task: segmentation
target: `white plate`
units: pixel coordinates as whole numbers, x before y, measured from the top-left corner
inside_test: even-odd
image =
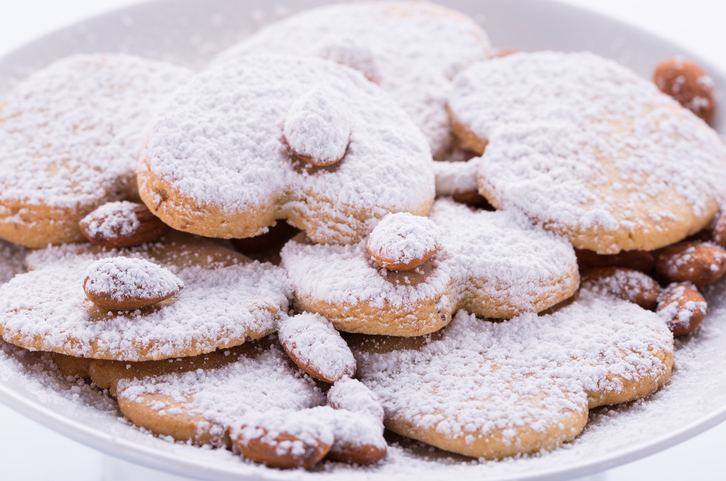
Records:
[[[386,461],[366,469],[327,462],[314,472],[282,472],[250,464],[228,451],[202,449],[153,437],[129,425],[120,414],[113,400],[82,382],[62,378],[52,369],[47,355],[22,351],[0,343],[0,400],[25,415],[72,438],[118,458],[181,475],[210,479],[318,479],[335,477],[384,479],[395,475],[397,479],[486,478],[492,480],[517,479],[562,479],[589,474],[643,457],[683,441],[726,419],[726,360],[726,333],[720,332],[726,324],[726,281],[707,291],[710,313],[701,329],[695,334],[677,342],[676,364],[670,384],[649,399],[622,406],[595,410],[584,433],[574,442],[549,454],[499,462],[483,462],[455,456],[400,438],[393,439]],[[47,36],[20,49],[0,60],[0,93],[32,71],[56,59],[76,52],[119,51],[174,61],[199,68],[216,52],[263,24],[291,10],[264,0],[165,0],[135,6],[100,16]],[[726,78],[706,62],[668,42],[624,24],[581,9],[546,0],[453,0],[441,2],[465,12],[483,23],[496,46],[526,50],[590,50],[622,62],[647,77],[658,60],[678,53],[692,57],[714,76],[717,92],[726,92]],[[714,126],[724,134],[726,109],[717,110]],[[294,10],[326,2],[310,0],[295,2]]]

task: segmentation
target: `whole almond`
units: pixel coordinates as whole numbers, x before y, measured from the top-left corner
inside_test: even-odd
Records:
[[[587,270],[582,274],[581,285],[605,292],[618,298],[632,302],[645,309],[655,309],[661,289],[657,282],[649,276],[639,271],[618,267],[607,267]]]
[[[656,261],[655,266],[656,277],[667,283],[674,282],[691,282],[698,287],[707,286],[715,282],[726,273],[726,250],[714,244],[695,241],[696,242],[683,242],[666,247],[655,252]]]
[[[653,271],[655,261],[652,253],[645,251],[624,251],[617,254],[609,255],[598,254],[589,250],[582,250],[576,249],[576,253],[579,269],[583,271],[595,268],[612,267],[621,267],[640,271],[649,274]]]
[[[278,338],[281,345],[292,361],[305,372],[317,379],[331,384],[345,377],[351,377],[355,375],[356,369],[356,360],[346,342],[339,333],[327,319],[320,315],[312,313],[303,313],[290,317],[284,317],[278,321]]]
[[[113,310],[132,310],[151,306],[168,298],[179,292],[184,286],[183,282],[171,272],[162,267],[142,259],[122,257],[113,257],[99,260],[90,265],[87,271],[83,286],[86,295],[94,304],[104,309]]]
[[[726,213],[721,213],[717,218],[713,226],[712,237],[713,241],[720,246],[726,248]]]
[[[715,105],[715,100],[713,86],[713,80],[698,66],[693,63],[681,58],[676,57],[662,61],[656,66],[653,76],[654,83],[661,91],[677,100],[680,104],[708,123],[712,118]]]
[[[707,312],[707,304],[705,300],[692,283],[685,282],[683,283],[673,283],[663,290],[658,300],[657,313],[667,322],[668,326],[674,335],[678,336],[690,333],[696,329],[701,323]]]
[[[323,459],[331,449],[334,439],[332,434],[328,428],[317,424],[300,416],[300,412],[276,411],[265,413],[248,413],[230,427],[229,432],[232,443],[244,456],[253,461],[272,467],[283,469],[310,468]],[[285,429],[287,423],[292,429]],[[297,433],[293,435],[292,428]]]
[[[170,228],[153,214],[145,205],[126,201],[120,201],[104,204],[89,214],[80,221],[79,226],[82,233],[89,241],[97,245],[109,248],[131,247],[154,241],[163,236]]]

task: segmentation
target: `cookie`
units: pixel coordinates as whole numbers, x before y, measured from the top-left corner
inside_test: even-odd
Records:
[[[476,64],[457,75],[449,101],[449,107],[455,132],[466,146],[484,155],[478,163],[478,190],[497,208],[522,212],[533,221],[568,238],[576,248],[592,250],[600,254],[615,254],[623,250],[651,250],[674,243],[706,227],[717,212],[721,186],[726,185],[726,148],[716,132],[650,83],[626,68],[590,53],[520,53]]]
[[[230,442],[227,432],[230,423],[249,410],[264,411],[276,409],[294,411],[325,404],[325,395],[312,379],[294,366],[272,336],[229,349],[220,350],[199,356],[168,360],[130,363],[115,361],[88,360],[84,371],[82,361],[56,356],[55,360],[64,374],[89,378],[103,389],[109,389],[116,397],[122,412],[131,422],[158,435],[170,436],[177,440],[216,446],[227,446]]]
[[[376,395],[358,382],[346,377],[337,382],[328,393],[332,408],[324,406],[325,397],[316,383],[289,362],[273,335],[244,345],[199,356],[159,361],[133,362],[94,360],[55,354],[54,360],[62,374],[91,379],[100,389],[108,389],[117,399],[122,412],[135,424],[158,435],[170,436],[177,440],[201,445],[230,446],[233,442],[247,458],[276,467],[310,467],[328,454],[330,459],[361,464],[375,463],[385,456],[388,446],[383,438],[382,409]],[[325,449],[311,453],[298,446],[311,439],[324,438]],[[272,449],[262,450],[272,444]],[[285,439],[278,439],[281,432]]]
[[[439,249],[427,262],[410,271],[390,271],[377,265],[367,251],[367,240],[348,246],[314,245],[297,236],[281,251],[282,265],[287,271],[293,287],[296,307],[303,311],[318,313],[330,320],[337,329],[348,332],[402,336],[416,336],[433,332],[448,324],[455,312],[462,308],[486,317],[509,318],[525,312],[540,312],[572,296],[578,286],[579,278],[574,250],[567,241],[543,230],[530,226],[528,222],[505,212],[476,211],[447,199],[439,199],[434,204],[429,218],[438,229]]]
[[[290,290],[284,271],[278,267],[251,261],[242,255],[211,242],[183,234],[167,235],[161,242],[126,249],[108,250],[93,246],[72,244],[40,250],[29,255],[28,262],[31,272],[17,276],[0,288],[0,334],[6,341],[29,349],[55,352],[79,357],[131,361],[142,361],[196,355],[241,344],[267,335],[275,330],[277,319],[287,313]],[[96,261],[119,256],[148,260],[169,270],[183,282],[184,288],[177,294],[153,306],[135,310],[110,310],[95,305],[84,293],[84,283],[90,266]]]
[[[407,338],[352,336],[349,342],[358,362],[360,380],[378,395],[386,413],[385,424],[388,429],[446,450],[470,456],[495,459],[553,449],[577,437],[587,422],[588,410],[597,406],[631,401],[651,394],[668,381],[673,363],[673,338],[662,319],[656,314],[614,297],[582,289],[573,302],[544,315],[527,313],[506,322],[494,322],[460,311],[449,326],[427,337]]]
[[[370,80],[379,84],[411,117],[425,135],[435,158],[441,158],[450,150],[453,140],[446,112],[446,97],[452,77],[462,69],[473,62],[488,58],[490,44],[487,35],[476,22],[459,12],[434,4],[414,2],[367,2],[323,6],[301,12],[267,26],[255,34],[220,55],[220,62],[246,54],[269,53],[314,56],[325,58],[359,70]]]
[[[395,106],[389,96],[353,69],[320,59],[277,56],[244,56],[211,66],[175,92],[149,130],[138,173],[140,195],[151,211],[175,229],[212,237],[233,238],[252,237],[263,233],[279,219],[285,219],[317,242],[343,244],[357,242],[370,231],[379,218],[390,212],[409,212],[425,216],[434,198],[434,183],[429,148],[419,130],[401,109]],[[329,166],[316,166],[303,159],[307,155],[337,158],[340,154],[337,141],[346,139],[345,153],[341,160]],[[342,114],[351,122],[348,139],[336,119]],[[318,130],[305,131],[315,125]]]
[[[78,227],[79,220],[101,204],[137,196],[135,172],[143,132],[147,126],[156,107],[165,97],[191,76],[191,70],[170,64],[121,54],[80,54],[60,60],[37,72],[15,87],[0,104],[0,237],[25,246],[38,248],[56,244],[85,240]]]

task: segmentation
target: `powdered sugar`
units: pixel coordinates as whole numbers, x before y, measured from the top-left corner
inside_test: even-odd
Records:
[[[219,368],[145,377],[137,379],[123,379],[118,382],[117,398],[141,403],[145,402],[145,395],[158,394],[168,398],[167,402],[161,401],[158,414],[163,417],[163,410],[173,406],[192,416],[200,416],[214,426],[198,426],[218,435],[218,441],[223,443],[223,435],[234,420],[248,413],[280,410],[285,411],[296,411],[324,404],[325,398],[312,379],[290,364],[286,355],[276,343],[259,342],[249,348],[233,362]]]
[[[339,380],[328,391],[327,396],[329,405],[336,409],[341,409],[369,417],[382,423],[384,418],[384,412],[377,395],[358,380],[347,377]]]
[[[454,152],[459,158],[436,162],[433,165],[437,196],[443,197],[472,192],[478,192],[477,176],[478,168],[478,161],[473,159],[471,160],[464,158],[463,151],[458,150]]]
[[[137,299],[148,299],[165,298],[183,288],[184,284],[180,279],[167,269],[143,259],[122,257],[110,257],[93,262],[88,268],[86,272],[84,287],[86,291],[107,295],[116,300]]]
[[[158,103],[192,74],[189,70],[169,64],[120,54],[82,54],[63,59],[35,73],[15,88],[5,100],[0,113],[0,185],[0,202],[21,201],[36,205],[41,203],[54,207],[79,208],[88,212],[103,202],[127,196],[136,189],[134,175],[142,133]],[[14,213],[6,207],[2,216],[6,222],[22,222],[22,218],[8,217]]]
[[[347,344],[329,321],[320,315],[307,313],[303,313],[290,317],[282,317],[278,323],[278,334],[280,342],[293,360],[304,370],[315,377],[327,382],[334,382],[345,376],[351,376],[355,374],[356,367],[355,360]]]
[[[140,205],[136,203],[127,201],[119,201],[115,202],[109,202],[100,206],[82,220],[81,223],[87,223],[87,230],[91,237],[99,237],[105,239],[109,239],[118,236],[125,237],[130,235],[137,231],[140,226],[140,222],[136,215],[135,211]]]
[[[259,337],[275,330],[277,317],[288,308],[289,285],[284,272],[273,265],[241,261],[238,254],[218,248],[203,247],[187,240],[177,243],[170,241],[130,249],[104,250],[75,245],[65,245],[40,251],[32,255],[29,264],[35,270],[17,277],[0,289],[0,330],[4,338],[20,345],[78,356],[137,361],[197,354],[244,342],[249,337]],[[97,308],[87,299],[83,289],[83,281],[89,267],[94,261],[119,255],[152,260],[166,267],[183,281],[185,288],[172,300],[144,310],[108,312]]]
[[[464,307],[484,315],[512,311],[517,313],[534,309],[538,305],[575,291],[578,281],[576,260],[573,248],[562,239],[536,228],[508,213],[475,211],[447,199],[439,199],[434,204],[429,217],[440,232],[440,250],[426,263],[413,271],[391,272],[377,267],[366,252],[365,241],[353,246],[307,245],[295,240],[290,241],[281,252],[283,266],[287,270],[298,300],[314,299],[341,308],[365,301],[379,311],[407,309],[416,304],[433,299],[437,309],[436,318],[449,315]],[[321,312],[341,328],[332,314]]]
[[[374,221],[391,211],[426,212],[435,194],[429,150],[424,138],[402,110],[392,105],[389,97],[354,70],[321,59],[268,56],[246,56],[213,65],[176,92],[150,130],[146,160],[140,167],[141,175],[146,168],[203,206],[208,205],[231,215],[241,212],[272,212],[277,218],[286,218],[293,213],[306,218],[308,223],[318,225],[324,238],[336,235],[338,239],[359,238],[358,232],[370,230]],[[320,168],[294,161],[283,141],[283,123],[292,105],[311,90],[322,86],[345,99],[351,118],[350,142],[344,159],[332,167]]]
[[[425,134],[435,156],[445,155],[452,141],[445,105],[451,79],[460,70],[473,62],[487,58],[490,45],[485,32],[474,22],[463,14],[437,5],[420,2],[400,2],[394,3],[370,2],[364,3],[326,6],[305,11],[270,25],[221,55],[223,61],[236,56],[264,52],[319,56],[339,62],[358,69],[370,79],[379,83],[411,117]]]
[[[304,456],[309,449],[320,444],[332,445],[334,441],[334,436],[327,424],[318,422],[314,417],[305,415],[306,411],[301,412],[275,411],[258,412],[250,411],[234,422],[230,427],[230,435],[232,439],[246,446],[253,440],[261,442],[274,448],[277,455],[299,457]],[[295,436],[294,441],[286,437],[280,439],[281,434]]]
[[[530,54],[519,53],[472,66],[457,77],[449,103],[453,115],[478,137],[490,141],[479,167],[479,187],[497,207],[518,210],[559,231],[600,226],[610,231],[621,229],[624,237],[659,233],[660,239],[667,244],[708,222],[715,209],[720,187],[726,183],[726,149],[716,133],[649,82],[613,62],[589,53],[538,52]],[[638,249],[616,243],[602,249],[615,253],[621,249]],[[688,205],[671,200],[676,196]]]
[[[323,87],[315,87],[294,102],[287,113],[284,125],[284,133],[286,141],[295,154],[316,165],[332,165],[344,157],[350,138],[352,123],[345,101],[336,91]]]
[[[673,283],[663,290],[658,300],[659,304],[657,314],[671,326],[671,330],[676,331],[687,329],[691,326],[694,315],[702,316],[706,314],[708,309],[708,304],[704,301],[692,300],[692,298],[683,303],[687,290],[696,290],[695,286],[689,282],[682,283]]]
[[[439,241],[438,230],[435,224],[427,218],[404,213],[396,213],[385,216],[372,231],[367,242],[367,249],[373,256],[382,260],[386,263],[407,264],[429,257],[438,247]]]
[[[596,406],[602,393],[618,393],[624,388],[620,379],[636,380],[669,373],[671,369],[653,354],[657,351],[672,353],[673,337],[659,316],[627,302],[585,291],[579,293],[575,302],[548,315],[525,314],[503,323],[487,322],[461,310],[447,328],[413,345],[405,344],[398,347],[396,338],[356,339],[352,346],[359,364],[360,379],[378,395],[385,409],[387,422],[395,420],[425,429],[434,429],[443,436],[463,439],[466,444],[485,438],[494,431],[504,432],[504,443],[518,443],[517,437],[507,438],[507,430],[526,428],[538,433],[559,423],[564,412]]]

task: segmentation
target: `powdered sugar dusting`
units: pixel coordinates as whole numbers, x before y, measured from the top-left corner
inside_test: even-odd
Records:
[[[101,294],[106,294],[116,300],[137,299],[151,299],[167,297],[183,288],[184,284],[180,279],[167,269],[146,260],[123,257],[113,257],[96,261],[89,266],[86,272],[85,290]]]
[[[707,302],[690,300],[683,302],[680,301],[689,289],[697,290],[695,286],[688,281],[683,283],[673,283],[663,290],[658,300],[659,304],[657,314],[671,326],[671,330],[675,331],[689,328],[694,314],[705,315],[708,310],[708,306]],[[663,302],[670,299],[669,303]]]
[[[367,248],[374,256],[385,260],[390,263],[407,264],[427,257],[438,248],[438,230],[435,224],[427,218],[413,215],[408,213],[396,213],[385,216],[372,231],[368,239]]]
[[[726,149],[716,133],[649,82],[614,62],[589,53],[538,52],[530,54],[519,53],[475,65],[458,75],[449,103],[453,115],[479,138],[490,140],[479,168],[479,189],[488,193],[497,207],[515,209],[549,225],[594,227],[655,234],[662,227],[661,237],[665,239],[669,222],[680,226],[689,212],[698,217],[708,217],[720,195],[719,188],[726,183]],[[697,229],[704,220],[699,218],[690,229]],[[624,247],[607,247],[614,253]]]
[[[296,411],[324,404],[325,397],[312,379],[293,366],[278,344],[261,341],[252,346],[234,361],[220,368],[146,377],[137,379],[123,379],[119,381],[117,396],[131,401],[144,402],[144,394],[160,394],[168,397],[179,407],[191,415],[199,415],[214,425],[213,432],[218,432],[220,439],[234,420],[248,413],[279,410],[286,411]],[[163,417],[163,410],[172,406],[160,405],[158,414]]]
[[[351,119],[344,99],[340,97],[338,93],[324,87],[317,87],[312,89],[294,102],[287,113],[284,126],[284,132],[285,138],[291,148],[296,154],[311,158],[315,165],[330,165],[343,158],[347,148],[351,132]]]
[[[436,187],[436,195],[442,197],[471,192],[478,192],[477,176],[478,168],[478,161],[475,159],[470,160],[460,159],[449,159],[446,161],[441,161],[433,163]],[[461,151],[454,151],[457,155],[462,156]]]
[[[82,54],[65,58],[34,74],[15,88],[5,100],[0,111],[0,186],[0,202],[21,201],[58,207],[82,208],[88,212],[105,201],[125,196],[136,189],[134,175],[142,133],[149,121],[154,109],[165,96],[190,77],[191,71],[173,65],[120,54]],[[4,221],[22,222],[15,216]]]
[[[351,246],[306,245],[293,239],[281,251],[282,264],[287,271],[298,298],[312,298],[336,305],[366,302],[379,309],[401,308],[433,298],[440,300],[437,305],[441,313],[453,313],[460,307],[486,312],[493,302],[519,312],[531,310],[538,301],[569,291],[573,293],[577,285],[577,266],[574,251],[569,243],[505,212],[474,211],[448,199],[440,199],[435,202],[430,215],[440,234],[440,249],[427,263],[411,271],[390,272],[375,265],[366,251],[365,241]]]
[[[169,241],[165,244],[149,244],[131,249],[101,250],[79,245],[66,245],[45,249],[32,254],[28,264],[36,270],[16,277],[0,288],[0,329],[4,338],[21,345],[29,344],[41,349],[82,357],[94,357],[97,350],[106,358],[130,361],[160,359],[210,352],[236,339],[239,345],[249,336],[258,337],[274,330],[280,313],[287,311],[290,288],[283,270],[272,265],[255,262],[241,262],[232,257],[225,264],[219,261],[220,248],[201,250],[193,243]],[[154,307],[135,311],[107,311],[96,308],[87,298],[83,288],[83,281],[89,268],[96,260],[121,256],[150,259],[168,269],[184,283],[185,288],[170,301],[165,301]]]
[[[320,315],[308,313],[304,313],[289,317],[282,317],[278,323],[278,335],[281,343],[290,354],[294,360],[298,360],[306,365],[303,369],[308,372],[313,371],[319,375],[314,376],[328,382],[334,382],[346,375],[350,376],[354,375],[356,367],[354,358],[347,344],[329,321]]]
[[[336,409],[341,409],[368,416],[382,423],[384,416],[384,412],[377,395],[358,380],[347,377],[336,382],[328,391],[327,396],[329,405]]]
[[[418,343],[415,349],[403,346],[396,348],[396,338],[358,339],[351,345],[359,363],[359,378],[380,397],[388,419],[402,419],[424,429],[435,429],[440,435],[463,438],[467,444],[484,437],[495,430],[503,430],[505,443],[518,443],[517,437],[507,438],[507,430],[527,426],[534,431],[541,431],[558,422],[563,411],[582,409],[600,393],[619,392],[624,387],[614,374],[626,379],[637,379],[671,370],[653,352],[673,352],[673,337],[663,321],[655,314],[628,302],[581,290],[575,302],[548,315],[524,314],[509,321],[496,323],[479,319],[461,310],[448,327]],[[537,395],[541,401],[531,402]]]
[[[421,133],[385,93],[354,70],[321,59],[274,56],[246,56],[213,65],[177,91],[150,130],[146,163],[139,168],[148,169],[201,204],[216,206],[224,212],[273,210],[278,218],[284,218],[292,211],[298,211],[332,232],[350,231],[352,224],[366,226],[391,211],[426,211],[435,195],[429,150]],[[282,137],[284,120],[293,104],[312,89],[322,87],[345,99],[351,118],[350,142],[344,160],[330,167],[322,168],[292,160]],[[360,219],[347,214],[344,223],[338,220],[340,211],[356,214]]]
[[[370,2],[326,6],[305,11],[270,25],[221,55],[222,60],[253,53],[263,52],[318,56],[339,62],[358,69],[370,79],[378,82],[412,118],[425,134],[435,156],[444,155],[452,143],[452,138],[445,106],[451,80],[457,72],[473,62],[487,58],[490,45],[486,33],[472,20],[460,13],[434,4],[419,2],[399,2],[395,3]]]
[[[140,226],[140,222],[135,213],[135,209],[139,207],[138,203],[127,201],[117,201],[104,204],[95,210],[81,221],[82,223],[86,222],[88,234],[94,238],[110,239],[119,236],[125,237],[130,235],[137,231]]]

